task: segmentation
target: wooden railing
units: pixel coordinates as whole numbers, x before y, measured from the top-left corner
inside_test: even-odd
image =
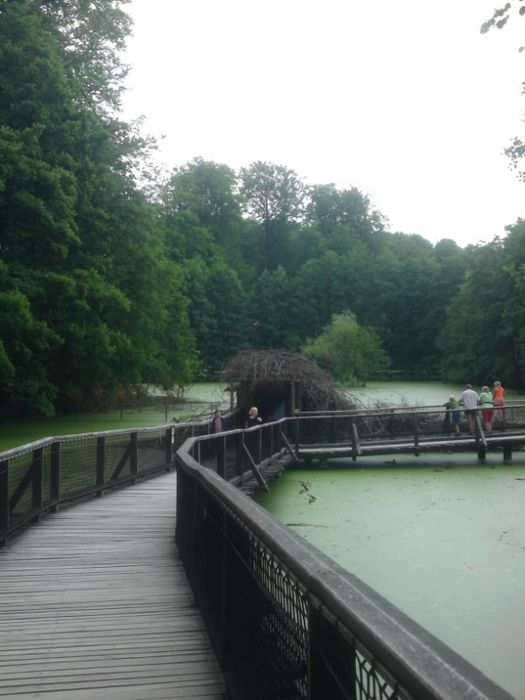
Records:
[[[231,479],[239,483],[290,450],[302,418],[295,417],[243,431],[189,439],[177,452],[178,475],[176,540],[179,553],[225,676],[229,697],[233,700],[328,700],[511,700],[511,696],[385,599],[264,510],[219,475],[232,467]],[[243,462],[246,447],[253,459]],[[231,455],[232,464],[227,464],[227,455]]]
[[[5,544],[8,538],[18,530],[40,519],[45,513],[56,511],[60,505],[75,499],[91,496],[102,496],[105,490],[134,483],[139,479],[173,467],[175,452],[188,437],[209,433],[210,421],[188,423],[170,424],[152,428],[126,429],[49,437],[0,453],[0,545]]]

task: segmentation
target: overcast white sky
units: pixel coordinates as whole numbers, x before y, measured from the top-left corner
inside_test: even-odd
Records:
[[[517,50],[525,40],[525,18],[518,18],[503,30],[480,35],[479,27],[505,0],[374,0],[134,0],[126,7],[136,23],[125,60],[132,66],[123,110],[127,120],[144,114],[146,131],[162,139],[160,159],[169,169],[199,156],[238,168],[259,159],[292,167],[309,185],[332,182],[342,188],[357,186],[389,220],[389,230],[420,234],[433,242],[451,237],[461,245],[490,240],[525,213],[525,184],[518,182],[502,152],[514,135],[525,135],[525,97],[521,97],[521,83],[525,78],[525,54]]]

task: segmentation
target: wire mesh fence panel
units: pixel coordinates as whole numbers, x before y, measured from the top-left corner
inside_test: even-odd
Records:
[[[322,697],[323,693],[332,700],[356,700],[355,640],[350,634],[342,632],[338,620],[325,609],[317,604],[311,604],[309,612],[310,665],[310,690],[312,695],[316,697]]]
[[[137,454],[139,472],[142,474],[159,470],[166,466],[167,462],[166,458],[168,447],[168,441],[171,441],[171,431],[168,431],[164,428],[159,428],[158,430],[138,433],[138,456]]]
[[[42,503],[43,507],[49,506],[52,500],[51,479],[51,444],[48,444],[43,447],[42,454]]]
[[[60,449],[60,498],[65,499],[74,498],[92,492],[96,486],[96,441],[91,437],[79,438],[62,442]]]
[[[105,482],[108,483],[120,481],[130,477],[131,471],[131,448],[132,450],[130,435],[107,435],[105,446]]]
[[[412,695],[398,683],[394,677],[386,671],[372,655],[367,651],[363,645],[358,642],[356,643],[355,664],[356,692],[356,700],[414,700],[414,696]]]
[[[193,524],[195,481],[186,474],[182,469],[177,469],[177,515],[175,535],[177,549],[178,553],[190,582],[194,579],[192,575],[193,557],[193,540],[191,534],[193,531]]]
[[[9,487],[9,494],[13,509],[11,515],[12,518],[21,518],[30,513],[32,508],[32,503],[30,473],[33,456],[31,450],[9,458],[9,477],[8,481]],[[16,499],[16,506],[14,504]]]
[[[227,565],[228,577],[227,624],[225,634],[225,669],[232,688],[232,696],[236,698],[250,697],[256,700],[270,700],[274,698],[297,700],[307,698],[307,624],[306,603],[298,584],[289,573],[246,529],[240,522],[233,519],[228,521],[228,552]]]
[[[205,491],[198,489],[194,502],[194,511],[195,545],[193,565],[191,574],[194,582],[194,592],[196,601],[206,623],[209,635],[216,653],[220,656],[223,642],[222,635],[222,623],[224,612],[223,597],[223,569],[224,553],[223,549],[224,527],[223,511],[216,499],[210,498]]]

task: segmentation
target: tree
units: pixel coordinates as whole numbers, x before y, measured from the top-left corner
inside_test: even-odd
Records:
[[[354,314],[347,310],[342,313],[334,315],[330,324],[324,329],[320,335],[306,343],[304,350],[311,355],[324,367],[330,371],[340,381],[351,384],[364,384],[371,375],[381,373],[388,367],[389,361],[379,337],[373,329],[360,326],[357,322]]]
[[[507,239],[503,240],[497,238],[488,245],[478,247],[474,250],[466,277],[449,310],[447,321],[439,337],[439,345],[443,353],[443,374],[446,379],[490,384],[497,378],[511,386],[525,387],[525,352],[523,326],[525,319],[525,299],[523,291],[523,266],[525,262],[525,225],[520,220],[515,226],[510,227]]]
[[[249,167],[240,169],[241,193],[244,198],[246,211],[263,226],[266,263],[266,269],[273,269],[279,264],[289,226],[293,222],[299,220],[303,213],[305,191],[302,182],[294,171],[283,166],[259,161],[252,163]]]
[[[170,244],[173,256],[180,260],[198,254],[204,257],[217,254],[219,247],[235,268],[241,266],[241,245],[240,241],[242,226],[239,200],[235,193],[237,180],[235,173],[228,166],[197,158],[174,171],[162,191],[162,211],[170,237]]]
[[[62,52],[64,66],[69,80],[69,87],[81,107],[92,109],[103,115],[116,111],[120,105],[120,96],[124,88],[123,81],[127,74],[129,68],[122,64],[121,56],[132,27],[131,19],[122,8],[131,0],[97,0],[93,3],[82,0],[30,0],[30,5],[38,11]]]
[[[142,148],[132,129],[109,115],[117,104],[117,50],[129,24],[119,12],[119,1],[14,2],[0,4],[0,320],[1,324],[0,365],[3,407],[48,413],[80,402],[86,407],[102,397],[110,397],[116,388],[148,380],[168,384],[188,379],[194,365],[194,340],[189,327],[182,272],[175,264],[169,264],[155,210],[135,185],[133,165]]]
[[[279,265],[275,270],[264,270],[252,291],[253,298],[250,306],[255,342],[255,347],[280,349],[285,348],[292,348],[297,346],[297,338],[293,338],[293,326],[290,322],[290,316],[291,296],[288,276],[283,266]]]
[[[319,227],[322,234],[333,243],[338,238],[338,247],[337,252],[344,252],[344,246],[348,244],[348,239],[359,238],[368,245],[375,245],[377,234],[383,231],[383,218],[380,213],[372,209],[370,199],[354,187],[350,189],[339,190],[333,184],[312,186],[309,190],[309,203],[307,209],[308,218]]]
[[[481,33],[485,33],[495,28],[500,29],[504,28],[513,14],[521,16],[525,15],[525,6],[522,0],[512,0],[501,7],[495,9],[491,18],[484,22],[481,27]],[[519,179],[525,182],[525,170],[520,169],[520,165],[525,155],[525,142],[519,137],[514,137],[511,142],[510,146],[505,149],[505,153],[510,160],[510,167],[515,170]],[[519,49],[520,53],[525,49],[522,45]],[[525,92],[525,83],[522,83],[522,87]]]

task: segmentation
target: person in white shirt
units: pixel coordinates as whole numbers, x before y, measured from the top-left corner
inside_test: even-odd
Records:
[[[468,421],[471,432],[475,433],[476,424],[475,417],[480,398],[476,391],[473,390],[471,384],[466,384],[465,389],[461,394],[459,398],[459,403],[464,407],[464,411]]]

